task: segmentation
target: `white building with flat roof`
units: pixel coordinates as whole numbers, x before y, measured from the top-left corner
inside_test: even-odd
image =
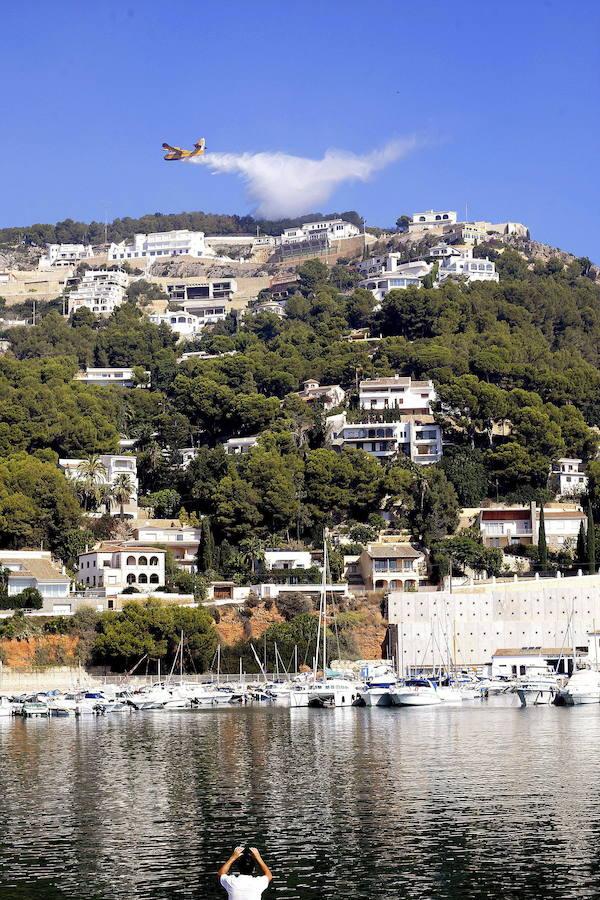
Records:
[[[133,539],[126,541],[127,546],[153,546],[166,548],[172,551],[177,565],[188,571],[196,571],[197,565],[197,555],[202,531],[201,526],[182,523],[177,519],[150,519],[142,520],[138,519],[133,524]]]
[[[270,570],[308,569],[319,564],[314,560],[310,551],[279,550],[268,549],[264,551],[265,569]]]
[[[201,329],[206,325],[222,321],[226,318],[228,310],[226,300],[205,300],[195,299],[186,301],[181,304],[184,313],[194,316],[196,320],[196,328]]]
[[[600,619],[600,574],[567,577],[510,579],[472,582],[463,586],[453,586],[453,590],[408,592],[398,589],[387,594],[388,653],[401,661],[400,670],[406,672],[410,666],[431,666],[439,662],[440,654],[439,647],[451,647],[454,664],[465,666],[478,666],[489,664],[502,648],[509,658],[521,656],[524,650],[535,657],[553,655],[556,649],[563,648],[563,656],[570,657],[574,645],[580,654],[588,651],[592,660],[598,649],[596,639],[597,626]],[[432,643],[431,634],[438,637]]]
[[[105,484],[114,486],[119,476],[126,475],[129,479],[131,490],[129,501],[124,504],[123,511],[125,515],[136,517],[138,508],[138,493],[139,485],[137,471],[137,460],[135,456],[104,454],[99,457],[102,469],[97,473],[97,482],[99,486]],[[77,482],[85,478],[85,471],[86,461],[81,459],[65,458],[58,461],[59,466],[69,480]],[[120,505],[112,500],[109,506],[114,507],[115,511],[120,511]]]
[[[433,382],[429,380],[414,380],[409,376],[397,375],[364,380],[359,383],[359,404],[362,410],[379,410],[396,409],[404,415],[431,415],[431,403],[437,398]]]
[[[360,229],[353,224],[340,219],[335,219],[316,222],[309,222],[297,227],[285,229],[280,238],[280,244],[290,244],[311,241],[327,241],[348,239],[360,235]]]
[[[499,275],[496,270],[495,263],[486,258],[480,258],[476,259],[469,255],[449,256],[443,259],[438,271],[437,278],[438,283],[442,283],[448,279],[457,278],[463,279],[468,283],[482,281],[499,282]]]
[[[421,278],[416,275],[412,274],[393,273],[361,280],[357,286],[370,291],[380,305],[386,294],[393,290],[403,290],[412,287],[417,288],[421,288]]]
[[[259,435],[254,436],[242,437],[234,437],[229,439],[223,444],[226,454],[231,455],[240,455],[248,452],[258,445]]]
[[[390,253],[384,255],[373,257],[358,264],[357,268],[365,276],[375,276],[391,274],[402,275],[412,275],[421,278],[428,274],[431,270],[432,266],[429,262],[423,259],[409,260],[403,260],[401,253]]]
[[[409,232],[422,231],[426,231],[447,226],[453,226],[457,221],[457,215],[456,211],[448,210],[431,210],[413,213],[408,226]]]
[[[134,368],[130,367],[86,367],[86,369],[75,374],[73,379],[87,384],[99,386],[106,386],[115,385],[123,387],[132,387],[136,385],[136,378]],[[147,370],[143,370],[145,378],[144,386],[148,386],[150,382],[151,373]]]
[[[434,421],[432,416],[400,416],[394,421],[384,421],[382,416],[365,413],[365,417],[356,422],[349,422],[347,412],[326,418],[326,422],[329,441],[332,447],[337,450],[350,449],[362,450],[379,459],[390,459],[401,452],[418,465],[437,463],[442,457],[442,435],[440,427]]]
[[[124,302],[129,281],[127,274],[117,270],[93,270],[89,269],[82,276],[67,280],[66,289],[73,288],[68,294],[68,311],[69,315],[81,308],[86,308],[96,315],[106,317],[112,314],[116,308]]]
[[[140,592],[151,592],[165,586],[165,561],[166,551],[160,548],[108,541],[99,544],[93,549],[79,554],[77,580],[84,585],[86,589],[101,588],[108,594],[117,594],[129,587],[134,587]]]
[[[171,282],[166,284],[166,291],[171,301],[181,301],[230,300],[239,288],[235,278],[220,278],[194,281],[190,282]]]
[[[77,265],[81,262],[94,257],[94,252],[91,245],[77,244],[47,244],[46,254],[41,257],[38,264],[39,270],[46,270],[51,268],[68,267],[72,267]]]
[[[195,336],[201,332],[207,322],[204,316],[198,316],[184,310],[178,310],[178,311],[162,313],[151,313],[148,317],[151,322],[156,325],[165,324],[169,326],[180,338],[190,338]]]
[[[587,492],[588,486],[588,479],[582,459],[578,458],[560,458],[552,463],[549,481],[549,487],[554,490],[557,497],[576,497]]]
[[[157,259],[167,257],[186,255],[196,257],[214,256],[214,252],[205,247],[204,232],[194,232],[187,229],[172,230],[172,231],[145,234],[135,234],[132,242],[123,241],[119,243],[112,243],[108,249],[108,261],[118,261],[140,259]]]

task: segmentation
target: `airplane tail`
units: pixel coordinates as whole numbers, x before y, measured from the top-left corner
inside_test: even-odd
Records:
[[[205,139],[201,138],[194,144],[195,150],[194,155],[199,155],[205,152]]]

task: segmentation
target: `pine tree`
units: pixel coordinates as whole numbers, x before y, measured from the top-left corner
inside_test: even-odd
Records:
[[[201,536],[199,544],[197,557],[198,559],[198,567],[201,572],[206,573],[214,568],[215,548],[215,544],[209,517],[203,519]]]
[[[594,519],[591,505],[588,501],[587,520],[587,551],[588,573],[593,575],[596,571],[596,553],[595,542]]]
[[[585,530],[582,520],[580,524],[576,547],[576,562],[582,566],[586,564],[587,558],[587,548]]]
[[[538,559],[540,567],[543,570],[547,568],[548,562],[548,551],[545,528],[544,510],[542,505],[540,511],[538,545]]]

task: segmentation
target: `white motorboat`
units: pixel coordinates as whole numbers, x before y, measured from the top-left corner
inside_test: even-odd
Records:
[[[396,684],[385,687],[376,685],[366,686],[359,690],[359,695],[365,706],[388,706],[392,705],[392,691],[396,686]]]
[[[562,690],[558,691],[555,699],[557,703],[561,703],[568,705],[596,704],[600,702],[600,673],[594,670],[588,669],[582,669],[574,672]]]
[[[392,705],[391,691],[399,684],[397,675],[390,662],[383,662],[379,664],[367,664],[360,671],[360,676],[365,685],[359,690],[360,700],[367,706],[388,706]]]
[[[428,679],[409,679],[403,686],[398,687],[391,691],[391,697],[393,705],[402,706],[421,706],[440,705],[442,702],[435,685]]]
[[[550,667],[531,667],[527,674],[517,679],[514,688],[523,707],[530,705],[547,705],[552,703],[558,692],[560,687],[558,676]]]
[[[359,697],[360,685],[347,679],[337,678],[327,678],[323,680],[316,680],[303,685],[297,685],[290,691],[289,698],[290,707],[329,706],[335,707],[352,706]]]
[[[33,699],[35,700],[27,700],[22,704],[21,715],[26,718],[45,717],[49,717],[49,711],[46,703]]]

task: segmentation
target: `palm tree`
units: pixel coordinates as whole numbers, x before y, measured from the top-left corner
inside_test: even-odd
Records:
[[[239,551],[240,560],[244,566],[248,567],[253,574],[256,573],[257,564],[263,564],[265,559],[265,546],[263,541],[256,537],[252,536],[243,540],[240,544]]]
[[[88,500],[97,500],[97,491],[98,485],[102,483],[106,475],[106,468],[101,458],[98,454],[91,454],[80,462],[76,471],[77,482],[79,483],[78,492],[83,498],[85,511],[88,507]]]
[[[129,475],[125,474],[119,474],[112,483],[112,496],[115,502],[120,505],[120,519],[124,520],[124,505],[129,502],[134,491],[134,485]]]
[[[102,483],[96,487],[96,498],[100,504],[104,505],[106,512],[110,514],[112,502],[114,499],[114,489],[112,483]]]

